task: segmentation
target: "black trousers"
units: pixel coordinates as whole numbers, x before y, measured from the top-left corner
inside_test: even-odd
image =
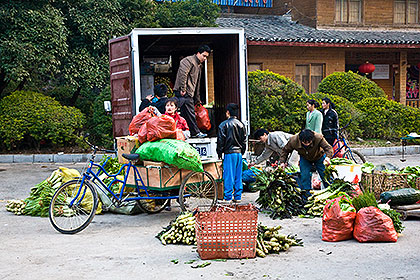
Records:
[[[198,128],[195,116],[195,111],[194,102],[193,98],[186,95],[182,96],[178,93],[178,95],[176,92],[176,96],[178,99],[178,105],[180,108],[180,114],[186,121],[190,130],[191,134],[191,136],[194,136],[200,132],[199,128]]]

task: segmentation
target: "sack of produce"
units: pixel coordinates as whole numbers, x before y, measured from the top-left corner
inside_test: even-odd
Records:
[[[414,204],[420,200],[420,191],[412,188],[403,188],[405,189],[401,189],[384,192],[380,194],[380,199],[382,203],[388,203],[393,206],[396,205],[407,205]]]
[[[130,135],[134,135],[139,133],[138,132],[141,126],[145,123],[151,118],[155,116],[156,116],[155,112],[153,107],[147,107],[134,117],[131,122],[129,126],[129,131]]]
[[[138,131],[138,139],[140,144],[142,144],[147,141],[147,126],[145,122],[140,128]]]
[[[176,139],[176,125],[175,121],[172,117],[165,115],[163,115],[159,117],[153,117],[146,122],[147,132],[147,141],[156,141],[160,139],[165,139],[167,138]]]
[[[358,211],[356,217],[353,235],[355,239],[361,242],[396,242],[398,237],[397,233],[394,227],[392,219],[376,207],[371,206],[369,207],[365,207]]]
[[[197,151],[197,150],[187,143],[183,141],[172,139],[163,139],[153,142],[147,142],[142,145],[138,148],[136,152],[139,156],[141,160],[148,160],[160,162],[164,162],[168,164],[173,165],[181,169],[185,169],[199,172],[203,172],[203,168],[200,156]]]
[[[208,110],[200,104],[195,106],[195,114],[198,128],[202,130],[207,130],[207,131],[211,129],[211,124],[208,112]]]
[[[262,172],[262,171],[255,167],[251,167],[251,168],[242,172],[242,181],[245,183],[252,183],[256,182],[257,175],[261,174]]]
[[[351,204],[349,198],[344,195],[328,201],[324,208],[323,214],[322,225],[322,240],[332,242],[334,242],[351,239],[353,236],[353,231],[354,221],[356,217],[356,212],[355,208]]]

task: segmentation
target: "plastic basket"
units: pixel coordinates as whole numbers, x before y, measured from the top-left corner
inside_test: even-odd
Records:
[[[195,224],[197,244],[197,250],[201,259],[237,258],[235,259],[248,258],[254,258],[256,254],[257,224],[258,216],[258,211],[254,205],[215,206],[209,211],[198,212],[195,218],[196,222]]]

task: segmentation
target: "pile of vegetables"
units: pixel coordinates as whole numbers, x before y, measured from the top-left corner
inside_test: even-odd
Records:
[[[278,231],[281,229],[281,226],[271,227],[264,226],[260,224],[258,227],[257,243],[256,252],[257,256],[261,257],[265,257],[266,255],[275,253],[277,254],[283,251],[287,251],[291,246],[303,246],[303,242],[295,236],[288,235],[288,236],[282,234]]]
[[[304,213],[304,203],[302,197],[302,192],[298,186],[296,181],[292,176],[287,174],[284,170],[278,168],[272,172],[264,171],[258,175],[255,188],[260,191],[258,199],[256,201],[272,219],[279,218],[281,219],[299,215]]]
[[[6,203],[6,210],[15,214],[16,215],[20,215],[24,214],[24,211],[26,204],[24,201],[25,200],[19,200],[13,199],[15,200],[8,200]]]
[[[31,188],[29,197],[24,200],[10,200],[6,205],[6,210],[7,210],[17,215],[25,215],[47,217],[50,203],[52,197],[56,190],[62,183],[62,172],[58,169],[53,171],[50,177],[38,184]]]
[[[352,184],[342,179],[334,179],[332,183],[329,186],[329,187],[317,192],[313,192],[312,191],[313,195],[309,197],[306,205],[304,206],[307,210],[306,214],[310,216],[321,217],[323,214],[323,209],[326,204],[327,200],[330,200],[343,195],[351,195],[355,192]]]
[[[163,245],[170,244],[181,244],[192,245],[196,244],[195,228],[194,227],[195,223],[195,219],[192,214],[193,213],[187,212],[189,213],[182,213],[178,215],[176,219],[170,222],[170,224],[159,233],[156,236],[161,242]]]
[[[401,170],[401,173],[406,173],[411,174],[407,177],[407,181],[410,187],[411,186],[413,188],[419,188],[420,186],[416,186],[416,180],[419,176],[420,178],[420,166],[417,166],[413,167],[409,166],[404,168]]]

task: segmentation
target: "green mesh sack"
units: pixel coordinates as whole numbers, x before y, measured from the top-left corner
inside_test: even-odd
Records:
[[[184,141],[171,139],[162,139],[162,140],[151,142],[146,142],[139,147],[136,152],[140,157],[141,160],[161,161],[171,165],[173,165],[181,169],[185,169],[200,172],[204,172],[202,164],[201,159],[196,149]]]

